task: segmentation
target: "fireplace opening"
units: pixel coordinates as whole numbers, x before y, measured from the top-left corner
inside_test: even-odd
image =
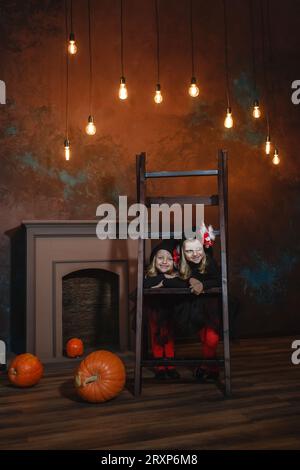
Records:
[[[73,337],[80,337],[84,343],[85,349],[101,349],[104,347],[110,347],[118,349],[120,345],[119,336],[119,276],[115,273],[101,269],[81,269],[64,276],[62,280],[62,313],[63,351],[68,340]]]

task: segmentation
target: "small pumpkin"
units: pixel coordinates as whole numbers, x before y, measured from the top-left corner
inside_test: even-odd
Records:
[[[34,385],[38,383],[42,376],[44,368],[39,358],[32,354],[28,353],[24,353],[16,356],[11,362],[8,369],[8,377],[11,383],[19,387],[29,387]]]
[[[66,345],[66,352],[68,357],[72,358],[82,356],[84,351],[84,347],[83,342],[81,339],[77,338],[73,338],[69,340],[68,341]]]
[[[124,365],[121,359],[115,354],[109,351],[103,350],[99,350],[91,353],[81,362],[75,374],[75,385],[77,392],[81,398],[89,402],[95,403],[100,402],[104,402],[113,398],[119,394],[124,387],[126,378],[126,373]]]

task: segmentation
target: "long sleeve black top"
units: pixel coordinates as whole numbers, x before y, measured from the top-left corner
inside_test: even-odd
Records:
[[[207,263],[206,268],[204,273],[200,273],[198,269],[199,265],[194,263],[188,262],[191,269],[192,273],[190,277],[199,280],[203,285],[204,291],[212,288],[221,286],[221,273],[219,267],[214,259],[211,256],[207,255]]]
[[[156,286],[162,282],[162,287],[171,288],[181,288],[188,287],[188,282],[183,280],[177,276],[172,278],[165,277],[164,273],[159,273],[158,275],[151,277],[146,277],[144,280],[144,288],[151,288]]]
[[[204,273],[199,273],[199,265],[191,262],[188,263],[191,269],[191,274],[190,278],[194,278],[200,281],[203,285],[204,291],[212,288],[221,286],[221,275],[219,267],[215,260],[211,256],[207,254],[207,263],[206,268]],[[151,288],[156,286],[162,282],[162,287],[171,288],[185,288],[189,287],[189,280],[184,280],[177,276],[173,278],[166,277],[162,272],[157,275],[152,277],[145,277],[144,282],[144,288]]]

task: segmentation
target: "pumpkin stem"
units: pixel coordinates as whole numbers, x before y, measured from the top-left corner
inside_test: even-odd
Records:
[[[98,375],[95,375],[91,376],[84,381],[83,386],[88,385],[86,384],[92,383],[98,380],[99,376]]]
[[[80,387],[81,385],[81,378],[79,374],[77,374],[75,378],[75,383],[77,387]]]

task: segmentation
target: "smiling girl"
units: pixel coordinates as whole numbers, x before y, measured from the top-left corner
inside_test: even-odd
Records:
[[[149,296],[146,303],[146,308],[148,315],[150,329],[152,354],[154,358],[174,359],[174,339],[173,326],[174,304],[174,299],[170,299],[170,296]],[[178,276],[178,272],[174,269],[173,250],[175,245],[173,240],[164,240],[153,249],[150,258],[150,263],[147,269],[143,287],[147,288],[182,287],[182,282]],[[156,379],[164,379],[168,377],[176,379],[180,377],[174,366],[159,366],[155,368]]]
[[[179,274],[182,279],[187,281],[191,291],[195,295],[188,297],[180,304],[177,315],[186,321],[197,334],[202,344],[202,357],[205,359],[212,359],[216,357],[216,353],[219,340],[219,331],[220,316],[218,299],[212,298],[201,298],[201,294],[214,287],[220,287],[221,283],[221,279],[219,267],[211,255],[206,252],[212,246],[213,238],[208,236],[208,232],[206,229],[202,234],[201,239],[197,238],[184,240],[181,249],[181,257],[179,269]],[[200,380],[213,379],[217,379],[219,374],[218,366],[214,365],[208,366],[204,364],[195,370],[195,377]]]

